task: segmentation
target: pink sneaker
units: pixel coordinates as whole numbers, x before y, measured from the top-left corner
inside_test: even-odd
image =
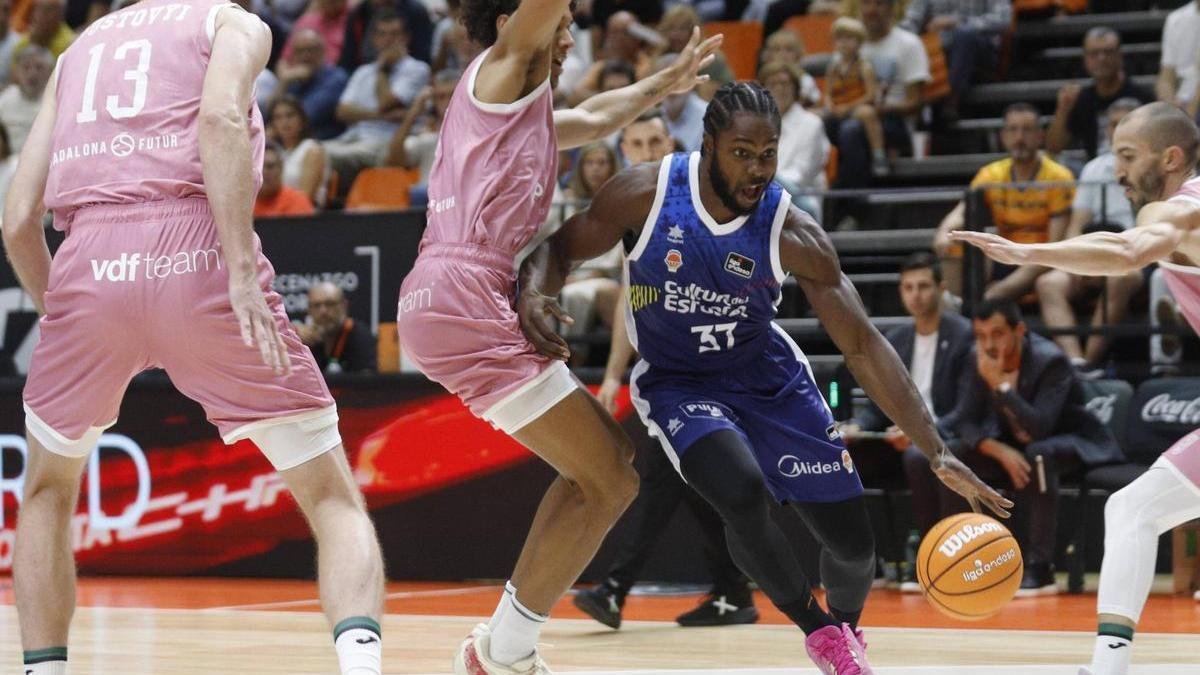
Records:
[[[807,636],[806,645],[808,654],[824,675],[874,675],[866,659],[864,644],[846,623],[840,626],[827,626]]]

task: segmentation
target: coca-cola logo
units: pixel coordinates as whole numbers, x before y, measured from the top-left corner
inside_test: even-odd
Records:
[[[1085,408],[1095,416],[1102,423],[1107,424],[1111,422],[1114,413],[1115,403],[1117,398],[1116,394],[1096,396],[1086,403]]]
[[[1141,417],[1144,422],[1161,422],[1175,424],[1195,425],[1200,424],[1200,398],[1190,399],[1173,399],[1169,393],[1163,393],[1148,400],[1143,407]]]

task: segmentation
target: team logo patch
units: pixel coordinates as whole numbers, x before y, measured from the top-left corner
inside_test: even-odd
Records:
[[[842,465],[849,474],[854,474],[854,465],[850,454],[847,450],[843,450],[841,455]]]
[[[703,419],[708,419],[733,418],[731,411],[725,406],[719,403],[711,401],[696,402],[683,404],[679,407],[687,417]]]
[[[834,441],[840,438],[841,436],[840,430],[836,422],[829,425],[826,430],[827,436],[830,441]]]
[[[668,431],[672,437],[685,425],[679,418],[671,418],[668,423]]]
[[[668,230],[667,239],[672,243],[680,244],[683,243],[684,235],[683,229],[676,225],[671,225]]]
[[[727,257],[725,264],[725,270],[741,277],[748,279],[752,277],[756,264],[754,260],[735,252],[730,252]]]
[[[664,261],[670,273],[676,273],[683,263],[681,252],[677,249],[670,249],[667,253]]]

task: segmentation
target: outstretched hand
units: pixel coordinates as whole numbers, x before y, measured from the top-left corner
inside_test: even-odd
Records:
[[[1017,244],[997,235],[988,233],[958,230],[950,233],[950,240],[966,242],[979,248],[985,255],[994,260],[1005,264],[1016,265],[1026,264],[1028,256],[1027,245]]]
[[[966,499],[975,513],[981,513],[981,502],[1002,518],[1007,518],[1011,515],[1008,510],[1014,506],[1013,502],[1005,498],[977,477],[972,470],[948,452],[944,451],[931,461],[931,468],[942,483]]]
[[[716,58],[716,53],[723,41],[724,36],[719,34],[701,41],[700,29],[696,26],[689,41],[669,68],[674,76],[670,85],[668,93],[673,94],[686,93],[710,78],[706,75],[700,75],[699,72],[710,65]]]
[[[516,302],[516,309],[522,331],[539,353],[550,358],[566,361],[570,358],[570,351],[566,342],[557,332],[553,318],[570,326],[574,321],[561,307],[554,298],[546,296],[536,290],[527,288],[521,291]]]

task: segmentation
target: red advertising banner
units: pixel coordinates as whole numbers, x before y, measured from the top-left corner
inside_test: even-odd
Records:
[[[193,574],[270,551],[286,541],[308,539],[308,530],[279,476],[250,441],[224,446],[197,408],[167,385],[135,385],[129,391],[119,424],[102,437],[84,476],[79,510],[72,520],[72,539],[80,568],[89,572],[135,574]],[[534,458],[523,446],[472,415],[457,399],[416,376],[364,379],[351,386],[333,387],[339,402],[340,428],[353,471],[373,511],[529,461]],[[1,394],[0,437],[0,574],[11,569],[27,446],[21,430],[19,393]],[[623,398],[622,418],[630,413],[627,394]]]

